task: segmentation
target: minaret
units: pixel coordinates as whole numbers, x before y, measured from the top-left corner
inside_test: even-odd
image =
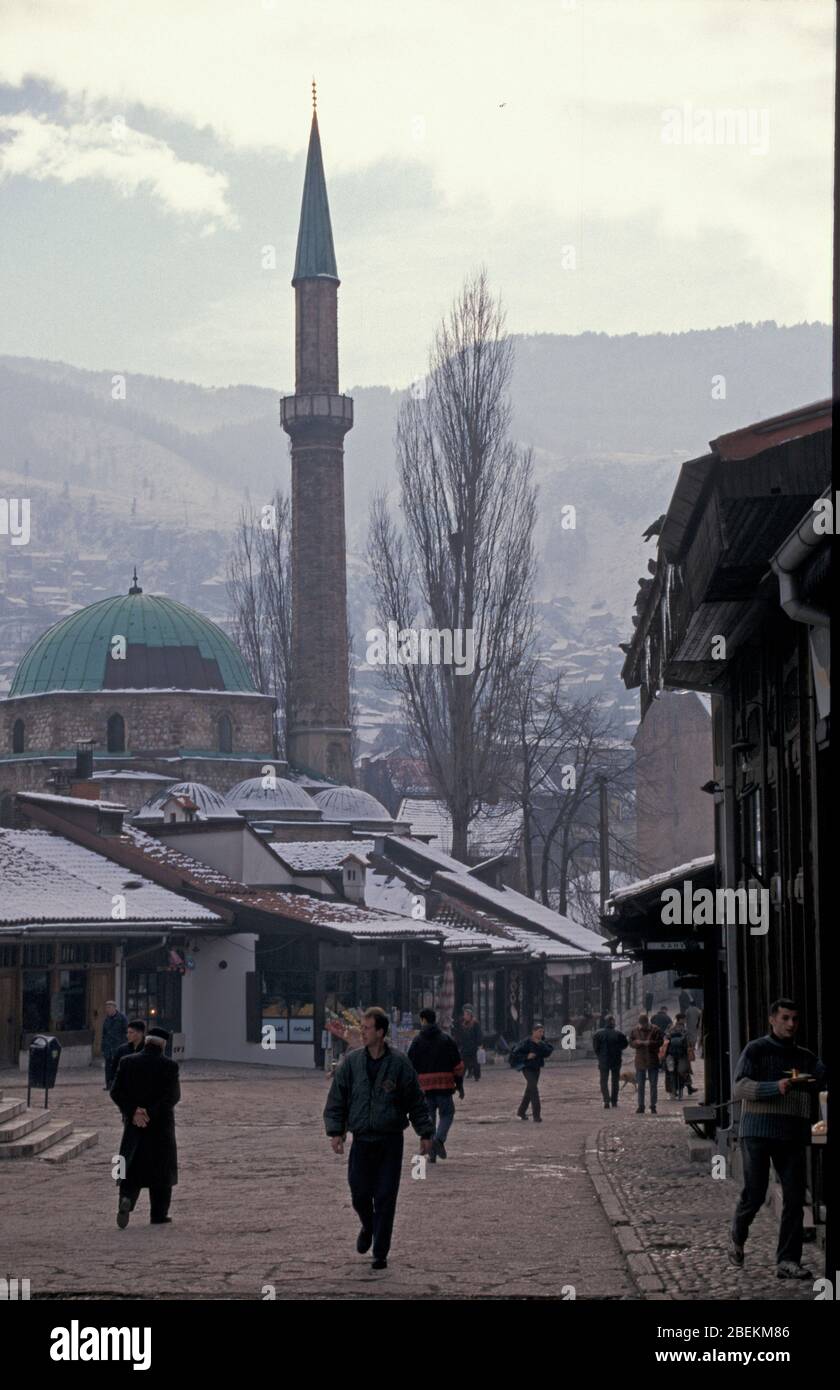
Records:
[[[313,110],[293,279],[295,294],[295,395],[281,400],[281,421],[291,440],[292,496],[292,662],[287,743],[290,764],[340,783],[352,783],[346,589],[346,552],[343,473],[343,437],[353,424],[353,400],[338,393],[337,300],[338,279],[321,151],[313,81]]]

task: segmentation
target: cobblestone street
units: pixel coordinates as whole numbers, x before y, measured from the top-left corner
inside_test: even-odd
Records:
[[[812,1298],[811,1285],[780,1284],[773,1276],[774,1223],[766,1210],[756,1220],[746,1268],[740,1275],[726,1265],[723,1249],[735,1189],[687,1161],[685,1127],[663,1107],[660,1116],[636,1117],[627,1092],[618,1111],[604,1112],[592,1061],[555,1061],[542,1076],[543,1125],[516,1119],[522,1079],[507,1067],[488,1067],[457,1109],[446,1161],[427,1167],[425,1179],[411,1179],[411,1160],[418,1147],[409,1131],[389,1270],[376,1274],[354,1248],[358,1224],[350,1204],[345,1158],[332,1155],[320,1119],[328,1085],[325,1076],[201,1062],[182,1065],[182,1101],[177,1110],[181,1181],[174,1194],[171,1227],[150,1227],[145,1192],[126,1232],[117,1230],[111,1160],[119,1147],[120,1122],[97,1073],[65,1074],[50,1104],[57,1114],[100,1132],[99,1144],[62,1166],[31,1159],[0,1164],[4,1268],[31,1281],[32,1298],[150,1296],[260,1299],[271,1284],[278,1299],[327,1299],[376,1295],[397,1298],[559,1297],[571,1285],[578,1299],[663,1298],[633,1264],[633,1250],[647,1254],[669,1297]],[[604,1178],[627,1213],[620,1228],[604,1195]],[[6,1072],[0,1086],[6,1097],[20,1097],[21,1077]]]

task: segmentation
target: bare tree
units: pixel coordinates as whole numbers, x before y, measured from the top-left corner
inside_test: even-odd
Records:
[[[277,702],[275,739],[277,756],[285,757],[286,720],[291,648],[291,594],[290,561],[291,511],[289,499],[278,491],[268,506],[256,508],[250,503],[242,509],[228,562],[227,588],[232,614],[233,636],[249,667],[259,690],[274,696]]]
[[[536,504],[530,452],[519,450],[508,438],[510,411],[507,395],[512,366],[512,345],[505,335],[503,309],[491,296],[484,271],[468,279],[436,332],[424,389],[406,400],[399,414],[396,442],[403,529],[398,531],[383,493],[372,501],[368,551],[380,626],[396,621],[400,633],[420,626],[435,632],[472,633],[475,655],[473,668],[419,661],[408,647],[406,660],[385,667],[386,679],[400,694],[412,748],[423,755],[452,819],[452,855],[466,857],[469,826],[483,800],[493,799],[507,755],[501,734],[507,725],[517,674],[532,641],[533,530]]]
[[[508,739],[511,755],[504,788],[505,800],[522,811],[525,893],[592,926],[591,895],[592,866],[598,851],[597,805],[600,779],[607,779],[615,804],[627,805],[632,795],[631,759],[619,757],[611,718],[597,697],[568,698],[562,673],[547,674],[537,658],[525,664],[520,673]],[[633,840],[614,829],[610,831],[611,863],[624,870],[636,862]]]

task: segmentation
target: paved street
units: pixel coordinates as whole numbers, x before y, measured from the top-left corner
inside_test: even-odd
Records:
[[[508,1067],[486,1068],[480,1084],[470,1082],[448,1143],[449,1158],[412,1181],[410,1160],[418,1148],[409,1131],[391,1261],[387,1272],[377,1273],[353,1250],[358,1227],[346,1182],[346,1159],[332,1155],[320,1121],[328,1083],[322,1074],[278,1073],[255,1067],[195,1062],[182,1065],[182,1101],[177,1111],[181,1175],[169,1227],[150,1227],[145,1192],[127,1231],[117,1230],[110,1166],[119,1144],[120,1119],[94,1072],[67,1073],[51,1103],[58,1114],[100,1131],[100,1143],[63,1166],[27,1159],[0,1165],[0,1200],[4,1209],[3,1267],[31,1281],[32,1295],[259,1298],[270,1284],[280,1299],[363,1297],[376,1286],[377,1296],[404,1298],[558,1297],[570,1285],[579,1299],[636,1299],[642,1296],[586,1164],[599,1163],[639,1222],[670,1294],[732,1298],[736,1276],[721,1266],[723,1225],[732,1201],[732,1186],[692,1170],[686,1159],[685,1127],[667,1115],[635,1117],[628,1096],[618,1112],[604,1112],[593,1062],[552,1062],[542,1078],[544,1124],[521,1123],[514,1114],[523,1083]],[[760,1267],[773,1247],[769,1214],[760,1214],[743,1283],[749,1297],[812,1296],[810,1288],[781,1285]],[[19,1095],[20,1077],[5,1073],[0,1084],[6,1096]],[[587,1143],[603,1129],[596,1154],[586,1154]]]

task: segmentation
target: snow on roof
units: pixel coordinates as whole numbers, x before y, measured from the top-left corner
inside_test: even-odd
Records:
[[[118,932],[122,922],[217,923],[221,919],[207,908],[201,907],[64,837],[45,830],[0,830],[0,924],[21,924],[43,922],[105,924]],[[125,918],[114,918],[115,896],[120,895],[125,903]],[[138,885],[126,889],[127,882]]]
[[[612,905],[635,897],[681,879],[689,879],[698,872],[715,865],[714,855],[708,855],[691,860],[686,863],[634,882],[612,893],[606,904],[608,909]]]
[[[469,872],[468,867],[440,851],[404,836],[389,836],[386,840],[385,854],[389,844],[394,844],[418,857],[436,877],[434,883],[458,898],[465,895],[505,918],[512,916],[527,929],[532,926],[558,940],[587,954],[604,954],[608,952],[607,942],[595,933],[509,887],[495,889],[483,883]]]
[[[374,843],[371,839],[354,840],[280,842],[276,841],[267,842],[271,850],[290,871],[298,873],[324,873],[340,869],[343,860],[351,853],[361,857],[373,851]]]
[[[90,800],[86,798],[40,792],[24,791],[19,794],[38,803],[57,804],[65,806],[94,808],[104,811],[126,811],[127,807],[123,804],[98,800]]]
[[[471,823],[469,831],[469,852],[487,856],[506,852],[515,844],[522,832],[522,811],[516,806],[501,806],[482,809]],[[401,803],[396,817],[397,821],[410,823],[413,835],[432,836],[431,842],[448,854],[452,846],[452,823],[449,811],[444,801],[420,797],[405,797]]]

